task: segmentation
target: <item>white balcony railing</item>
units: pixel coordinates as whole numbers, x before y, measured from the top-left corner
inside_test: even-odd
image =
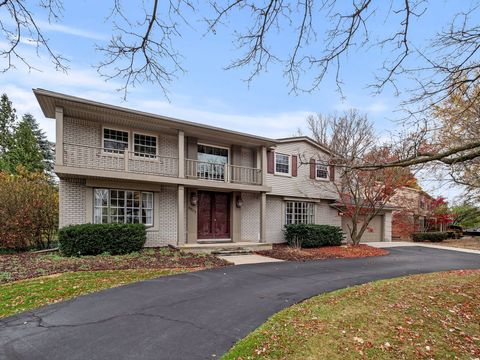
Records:
[[[154,156],[132,152],[113,152],[103,148],[72,144],[64,144],[64,166],[94,169],[115,171],[157,175],[174,177],[178,177],[178,158],[163,156]]]
[[[185,159],[185,176],[189,178],[237,183],[257,185],[261,185],[262,181],[262,170],[260,169],[240,166],[207,162],[190,159]]]
[[[72,167],[114,171],[174,177],[178,177],[179,171],[178,172],[179,163],[178,158],[158,155],[154,156],[132,152],[118,151],[114,152],[105,148],[65,143],[63,147],[64,152],[63,157],[63,166]],[[218,181],[243,184],[258,185],[262,184],[262,169],[233,165],[205,162],[197,160],[186,159],[184,164],[185,168],[185,177],[192,179],[196,179]]]

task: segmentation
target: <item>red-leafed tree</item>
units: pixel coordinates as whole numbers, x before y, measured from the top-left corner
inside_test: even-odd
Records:
[[[315,140],[331,149],[333,154],[330,161],[335,167],[337,174],[334,184],[338,198],[335,206],[342,215],[349,220],[347,225],[350,239],[354,245],[358,244],[365,232],[371,231],[370,223],[373,219],[384,212],[390,200],[395,194],[396,190],[403,186],[408,186],[414,183],[415,179],[409,169],[396,167],[377,169],[370,169],[356,168],[360,164],[364,164],[395,161],[398,157],[394,148],[390,145],[378,144],[378,138],[374,133],[372,124],[365,115],[361,115],[357,110],[350,110],[341,115],[319,116],[308,118],[308,126]]]
[[[444,197],[438,197],[432,200],[428,218],[427,217],[427,221],[429,229],[443,228],[452,223],[454,219],[452,214]]]

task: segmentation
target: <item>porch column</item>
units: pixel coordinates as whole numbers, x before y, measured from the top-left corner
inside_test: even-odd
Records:
[[[178,133],[178,177],[180,178],[184,178],[185,176],[185,142],[184,131],[179,130]]]
[[[266,236],[266,193],[262,191],[261,195],[260,204],[260,242],[265,242],[267,241]]]
[[[178,185],[177,206],[177,245],[181,245],[185,243],[185,187],[182,185]]]
[[[63,108],[61,107],[57,107],[55,108],[56,130],[56,136],[55,159],[55,164],[61,166],[63,165],[63,158],[64,160],[63,151],[64,147],[63,138],[63,122],[64,124]]]
[[[267,150],[265,146],[262,146],[261,149],[261,159],[262,181],[262,185],[266,186],[267,167]]]

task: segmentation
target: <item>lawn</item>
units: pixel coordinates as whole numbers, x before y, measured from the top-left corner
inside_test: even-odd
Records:
[[[476,250],[480,250],[480,237],[466,236],[459,239],[451,239],[443,240],[445,241],[439,243],[435,243],[435,245],[440,245],[454,247],[469,249]]]
[[[40,277],[39,278],[17,281],[0,285],[0,317],[4,317],[52,303],[69,299],[81,295],[125,284],[156,277],[170,275],[187,271],[186,269],[170,269],[166,270],[148,269],[131,269],[128,270],[94,271],[84,272],[71,272]]]
[[[352,246],[348,245],[338,246],[329,246],[314,248],[305,248],[299,249],[283,244],[274,244],[272,250],[266,250],[258,251],[257,254],[283,260],[292,261],[298,261],[317,260],[343,258],[353,258],[389,255],[388,250],[376,248],[363,244]]]
[[[126,255],[112,256],[107,254],[98,256],[66,257],[61,256],[57,253],[45,254],[34,253],[6,254],[0,255],[0,284],[14,281],[67,272],[86,271],[120,270],[133,269],[198,269],[225,266],[230,263],[211,255],[184,253],[180,251],[168,248],[152,248],[133,253]]]
[[[222,359],[424,359],[480,359],[480,270],[475,271],[456,271],[412,276],[375,282],[337,291],[312,298],[278,313],[272,317],[262,326],[235,345]]]

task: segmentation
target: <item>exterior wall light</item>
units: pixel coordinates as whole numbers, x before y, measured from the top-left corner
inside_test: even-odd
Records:
[[[197,206],[198,201],[198,197],[197,192],[192,192],[190,196],[190,202],[192,206]]]
[[[237,208],[241,208],[243,205],[243,200],[241,196],[242,195],[238,195],[236,198],[236,206]]]

